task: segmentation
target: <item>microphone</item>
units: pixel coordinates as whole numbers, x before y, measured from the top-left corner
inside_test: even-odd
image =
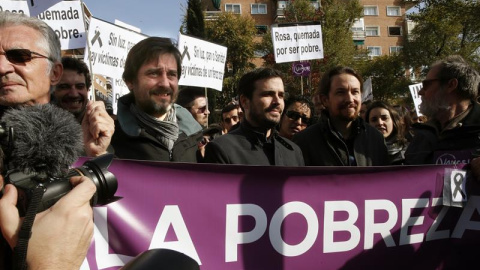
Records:
[[[71,165],[76,161],[83,148],[82,130],[80,125],[70,112],[51,104],[44,104],[8,109],[0,120],[0,144],[5,154],[4,162],[6,166],[3,171],[5,183],[16,185],[19,194],[17,204],[21,217],[25,214],[36,189],[41,188],[44,192],[38,204],[37,213],[50,207],[73,188],[69,181],[72,176],[86,176],[96,184],[97,191],[91,200],[91,205],[107,204],[119,198],[113,196],[118,188],[117,177],[107,170],[113,160],[113,154],[108,154],[86,161],[82,166],[70,169]]]
[[[60,177],[66,175],[70,165],[74,163],[83,149],[82,128],[71,113],[63,109],[51,104],[42,104],[8,109],[4,114],[0,121],[4,131],[2,143],[2,147],[4,151],[8,170],[14,169],[28,174],[33,173],[47,176],[48,177]]]

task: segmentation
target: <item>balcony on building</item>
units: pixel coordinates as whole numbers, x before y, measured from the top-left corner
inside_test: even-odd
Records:
[[[405,34],[406,34],[408,39],[411,40],[412,40],[412,31],[415,27],[417,23],[411,20],[407,20],[409,19],[405,20]]]
[[[222,11],[205,11],[204,16],[204,20],[208,21],[217,20],[219,16]]]
[[[360,18],[355,20],[351,28],[354,45],[361,46],[359,45],[364,45],[366,37],[366,33],[365,29],[364,20],[363,18]]]

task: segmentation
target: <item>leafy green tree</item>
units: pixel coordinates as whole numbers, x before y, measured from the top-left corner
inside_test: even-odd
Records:
[[[413,101],[410,95],[408,85],[413,84],[405,75],[405,66],[403,62],[403,57],[399,55],[388,55],[376,57],[370,61],[365,63],[366,65],[359,69],[365,79],[372,77],[372,91],[375,100],[380,100],[388,102],[391,104],[397,104],[406,105],[409,107],[413,107]]]
[[[227,63],[231,70],[231,74],[235,74],[240,71],[248,67],[251,67],[250,61],[254,55],[255,44],[254,40],[257,31],[255,27],[255,22],[252,18],[244,16],[239,16],[229,12],[219,13],[218,19],[206,22],[206,36],[209,41],[228,47],[227,59]]]
[[[229,12],[225,12],[220,14],[216,20],[207,21],[205,25],[206,33],[206,39],[214,43],[227,47],[226,71],[224,77],[224,86],[221,95],[217,95],[217,100],[220,109],[235,97],[236,82],[238,81],[239,77],[244,71],[254,67],[250,61],[253,58],[256,47],[254,40],[257,32],[254,21],[251,17],[241,16]]]
[[[294,1],[290,1],[287,5],[285,11],[285,23],[294,22],[320,21],[322,14],[320,9],[316,9],[311,3],[311,1],[307,0],[296,0]]]
[[[403,51],[407,62],[410,66],[417,67],[429,66],[434,61],[453,54],[459,54],[478,67],[480,62],[479,54],[480,52],[480,22],[479,18],[480,10],[480,2],[475,0],[420,0],[417,6],[418,12],[414,12],[408,16],[416,25],[411,34],[405,41]]]
[[[186,34],[201,38],[205,38],[205,26],[204,15],[202,5],[202,0],[188,0],[187,8],[186,21]]]
[[[322,0],[322,10],[323,14],[321,22],[323,33],[323,39],[325,58],[324,64],[321,70],[327,70],[338,65],[355,66],[358,57],[363,56],[364,52],[356,49],[353,42],[352,33],[351,28],[355,20],[361,17],[363,12],[363,8],[360,4],[358,0]]]

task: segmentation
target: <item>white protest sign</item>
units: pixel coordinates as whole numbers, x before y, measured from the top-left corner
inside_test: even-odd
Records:
[[[182,73],[179,81],[179,85],[195,86],[212,88],[222,92],[224,72],[227,53],[227,48],[216,44],[180,34],[179,35],[178,48],[182,56]]]
[[[0,12],[8,12],[24,14],[29,16],[28,6],[27,5],[26,1],[17,1],[1,0],[0,3]]]
[[[29,10],[30,16],[36,16],[48,9],[59,2],[61,2],[61,0],[28,0],[25,2],[27,2]]]
[[[82,17],[81,2],[79,1],[63,1],[65,2],[60,2],[39,14],[36,17],[49,25],[55,32],[60,39],[61,46],[62,50],[84,48],[86,42],[85,25]],[[0,3],[0,11],[9,11],[15,13],[21,13],[30,16],[30,13],[26,1],[10,1],[2,0]]]
[[[95,96],[103,99],[104,95],[108,99],[113,98],[112,105],[114,112],[116,115],[117,102],[118,98],[129,92],[127,87],[122,78],[125,63],[128,52],[135,44],[148,37],[138,33],[92,17],[90,23],[87,41],[90,45],[85,48],[85,56],[84,60],[87,64],[91,63],[91,73],[101,75],[105,78],[97,79],[99,85],[111,84],[111,89],[106,94],[102,91],[108,87],[100,87],[95,90]]]
[[[417,115],[417,116],[421,116],[424,114],[421,114],[419,109],[422,102],[421,98],[418,93],[422,88],[422,84],[420,83],[417,84],[409,85],[410,93],[411,93],[415,108]]]
[[[279,27],[272,27],[272,38],[274,50],[274,55],[276,63],[290,62],[316,59],[320,59],[324,58],[323,51],[322,32],[321,25],[297,25],[299,26]]]
[[[372,78],[370,77],[366,79],[363,84],[362,98],[362,102],[369,100],[373,100],[373,95]]]
[[[83,18],[83,14],[80,1],[63,1],[51,7],[37,16],[40,20],[45,21],[55,32],[60,39],[62,50],[80,48],[84,48],[86,43],[86,35],[85,26]]]

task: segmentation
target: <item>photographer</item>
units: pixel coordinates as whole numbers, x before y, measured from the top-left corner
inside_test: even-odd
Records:
[[[26,261],[29,269],[41,269],[45,270],[54,269],[79,269],[85,257],[92,238],[94,229],[92,208],[90,205],[90,199],[96,191],[95,184],[86,177],[78,177],[71,177],[71,183],[75,186],[72,191],[59,200],[54,206],[36,215],[28,248],[27,257]],[[13,250],[17,243],[18,234],[22,221],[19,216],[18,208],[16,208],[17,198],[17,189],[12,185],[9,184],[5,186],[3,197],[0,200],[0,226],[3,236]],[[3,187],[3,176],[0,176],[0,187]],[[5,269],[4,262],[0,262],[1,264],[0,268]],[[2,252],[2,256],[5,256],[5,252]],[[9,258],[4,258],[4,260],[9,260]]]
[[[38,19],[8,12],[0,12],[0,117],[8,108],[26,105],[45,104],[50,102],[50,88],[58,83],[62,75],[63,69],[60,59],[60,43],[54,31],[44,22]],[[76,187],[49,209],[38,214],[35,219],[30,237],[26,261],[30,269],[78,269],[84,259],[93,234],[93,215],[89,201],[95,191],[95,184],[83,177],[71,177],[71,183]],[[114,129],[113,121],[106,112],[105,107],[102,102],[93,102],[87,106],[86,116],[82,123],[85,152],[92,156],[96,156],[105,153]],[[16,205],[18,197],[16,188],[11,185],[6,185],[0,203],[0,228],[5,241],[0,240],[1,248],[5,249],[0,252],[0,269],[6,269],[12,260],[11,252],[5,242],[12,248],[17,245],[18,233],[22,223]],[[4,185],[4,176],[0,176],[0,188]],[[61,133],[71,137],[71,133]]]
[[[60,42],[54,31],[44,22],[36,18],[8,12],[0,12],[0,117],[7,108],[24,105],[45,104],[50,102],[50,89],[60,82],[63,72],[63,67],[61,61],[61,53]],[[88,102],[82,124],[84,143],[84,151],[88,156],[95,157],[106,153],[114,131],[114,120],[108,115],[103,102]]]

